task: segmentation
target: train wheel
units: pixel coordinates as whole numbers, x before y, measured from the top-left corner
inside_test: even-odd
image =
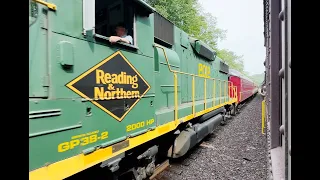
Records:
[[[238,114],[240,113],[240,109],[242,108],[243,104],[239,104],[241,105],[236,105],[235,108],[235,113]]]
[[[224,126],[226,123],[226,115],[223,115],[223,118],[221,122],[220,123],[221,126]]]
[[[231,107],[230,115],[231,114],[233,116],[237,115],[236,114],[236,107],[234,103]]]

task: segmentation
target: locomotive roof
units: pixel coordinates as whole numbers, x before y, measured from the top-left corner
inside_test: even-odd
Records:
[[[254,82],[252,80],[244,75],[238,71],[234,69],[229,69],[229,74],[233,76],[236,76],[249,81],[252,82]]]

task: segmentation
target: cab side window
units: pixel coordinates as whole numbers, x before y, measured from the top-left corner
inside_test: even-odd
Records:
[[[124,27],[126,30],[126,34],[132,36],[130,37],[134,38],[134,14],[133,9],[132,0],[96,0],[95,7],[95,33],[106,37],[115,36],[117,35],[116,31],[117,25],[121,24],[121,26],[126,26]]]
[[[154,12],[154,9],[142,0],[83,0],[83,34],[89,38],[94,37],[95,41],[110,41],[114,40],[114,36],[123,38],[128,40],[133,43],[123,43],[123,41],[116,41],[137,49],[136,21],[137,17],[147,17]],[[125,34],[121,33],[118,32],[125,32]]]

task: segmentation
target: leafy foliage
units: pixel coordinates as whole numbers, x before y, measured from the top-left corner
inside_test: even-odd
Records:
[[[243,73],[244,71],[243,57],[242,55],[240,56],[237,55],[233,52],[226,49],[223,49],[218,51],[218,56],[225,61],[226,61],[230,68],[235,69]]]
[[[253,80],[256,84],[261,85],[264,80],[265,77],[263,76],[265,76],[264,73],[260,73],[262,74],[255,74],[248,77]]]

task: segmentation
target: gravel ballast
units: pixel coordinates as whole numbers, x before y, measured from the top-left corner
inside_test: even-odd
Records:
[[[156,179],[161,180],[166,180],[170,179],[175,180],[183,180],[181,179],[196,180],[200,179],[207,180],[216,180],[220,179],[227,180],[263,180],[268,179],[267,146],[266,135],[261,135],[261,103],[262,99],[258,94],[255,98],[245,104],[241,109],[239,114],[226,121],[226,125],[219,127],[201,143],[189,152],[183,159],[169,163],[171,164],[165,171],[158,175]]]

